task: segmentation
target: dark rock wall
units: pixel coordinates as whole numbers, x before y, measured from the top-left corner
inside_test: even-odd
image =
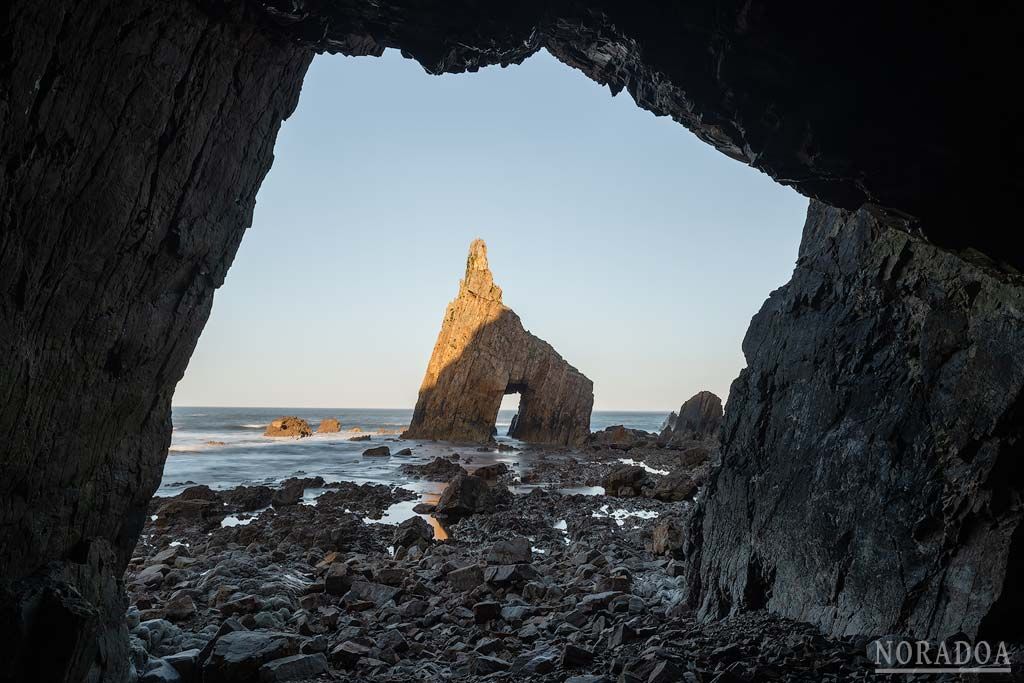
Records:
[[[704,499],[703,516],[691,534],[692,591],[705,616],[764,606],[787,616],[816,623],[836,634],[903,632],[941,638],[956,633],[1020,636],[1020,620],[1009,615],[1021,603],[1016,573],[1024,554],[1020,537],[1024,467],[1024,281],[988,269],[982,258],[974,265],[886,225],[866,211],[851,213],[811,202],[794,278],[772,294],[753,321],[742,346],[749,365],[732,386],[724,424],[722,467]]]
[[[117,681],[125,671],[122,574],[144,520],[147,503],[158,484],[170,436],[170,400],[209,313],[214,290],[220,286],[253,211],[256,192],[270,164],[279,123],[293,110],[311,53],[261,32],[242,6],[210,15],[189,2],[50,2],[17,1],[7,7],[0,58],[0,352],[0,657],[4,662],[0,680],[82,680],[88,670]]]

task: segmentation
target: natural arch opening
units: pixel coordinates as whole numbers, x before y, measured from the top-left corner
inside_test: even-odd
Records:
[[[543,46],[614,90],[625,89],[645,108],[673,116],[709,143],[814,197],[797,275],[757,317],[741,401],[726,415],[728,465],[700,517],[688,567],[695,605],[738,605],[751,570],[773,582],[769,608],[839,633],[904,631],[924,638],[975,631],[994,602],[1020,525],[1019,486],[989,476],[1015,440],[1001,426],[1021,397],[1020,284],[1011,267],[1022,261],[1001,216],[1015,215],[1022,185],[1013,150],[1021,137],[1019,103],[991,97],[1014,77],[1019,6],[951,11],[885,3],[852,8],[844,16],[822,3],[688,3],[670,7],[631,3],[538,3],[468,6],[349,3],[72,3],[15,3],[0,49],[3,121],[0,343],[8,372],[0,373],[0,423],[6,446],[0,466],[0,630],[11,677],[41,675],[50,680],[123,679],[127,657],[120,575],[130,559],[166,454],[171,398],[246,226],[282,120],[291,113],[313,49],[377,55],[386,45],[400,46],[437,73],[519,61]],[[974,126],[980,102],[995,145],[980,144]],[[40,625],[59,621],[73,632],[55,642]],[[1013,606],[1000,603],[994,629]],[[867,500],[874,518],[856,515]]]

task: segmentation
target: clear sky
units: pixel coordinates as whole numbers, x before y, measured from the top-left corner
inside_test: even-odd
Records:
[[[595,382],[595,409],[671,410],[702,388],[726,398],[731,381],[745,364],[740,345],[749,321],[772,290],[790,279],[808,200],[719,153],[678,124],[637,108],[627,93],[616,96],[543,52],[515,67],[485,69],[475,74],[432,76],[391,49],[380,59],[319,56],[310,68],[296,113],[284,124],[275,149],[275,162],[259,193],[254,221],[243,242],[173,402],[177,405],[316,407],[412,407],[448,301],[456,294],[471,239],[485,238],[494,277],[523,323]]]

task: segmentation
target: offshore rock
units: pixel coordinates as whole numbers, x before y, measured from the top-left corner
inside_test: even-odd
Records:
[[[482,240],[473,240],[466,261],[466,276],[459,285],[459,294],[444,312],[444,319],[421,387],[412,422],[401,438],[424,438],[485,443],[492,438],[504,394],[519,392],[519,412],[509,430],[509,435],[527,441],[567,445],[582,443],[590,433],[590,414],[594,404],[594,383],[570,365],[546,342],[525,331],[516,313],[502,303],[502,289],[496,285],[487,263],[487,248]]]
[[[519,412],[508,434],[525,441],[563,445],[579,445],[587,438],[593,399],[593,383],[568,363],[548,344],[525,330],[518,316],[502,303],[502,291],[494,282],[488,263],[485,243],[478,239],[471,244],[464,277],[457,296],[449,305],[423,381],[411,423],[403,438],[410,438],[485,443],[491,440],[502,396],[517,392],[521,394]]]
[[[335,418],[323,418],[317,428],[317,433],[338,433],[341,429],[341,424],[339,420]]]
[[[263,436],[274,437],[297,437],[301,438],[311,436],[313,431],[307,421],[301,418],[293,416],[287,416],[272,421],[268,426]]]
[[[811,202],[796,268],[790,282],[773,293],[755,317],[742,346],[749,365],[733,383],[722,433],[722,462],[689,534],[689,551],[696,552],[688,585],[700,591],[690,599],[704,618],[761,606],[790,618],[813,622],[832,634],[898,633],[940,639],[959,633],[992,639],[1019,637],[1020,569],[1024,556],[1021,449],[1024,438],[1024,285],[1022,277],[999,272],[978,256],[973,263],[898,230],[865,210],[849,212]]]
[[[659,442],[671,444],[682,444],[695,441],[705,442],[718,440],[723,416],[722,400],[710,391],[701,391],[683,403],[678,413],[671,413],[659,437]]]

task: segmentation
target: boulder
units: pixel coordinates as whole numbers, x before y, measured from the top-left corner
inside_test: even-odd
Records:
[[[430,481],[446,482],[450,481],[459,474],[467,474],[467,472],[463,467],[448,459],[440,457],[435,457],[430,463],[423,465],[403,464],[399,470],[405,474],[421,477]]]
[[[483,569],[478,565],[474,564],[469,566],[453,570],[447,573],[447,579],[451,585],[455,590],[464,592],[472,590],[484,582]]]
[[[282,487],[273,492],[271,501],[274,507],[283,507],[296,505],[303,499],[305,487],[301,481],[291,481],[285,482]]]
[[[317,433],[337,433],[341,431],[341,424],[339,420],[335,418],[323,418],[316,429]]]
[[[486,555],[486,559],[489,564],[529,564],[532,560],[532,551],[530,542],[526,537],[518,536],[510,540],[501,540],[493,544],[489,549]]]
[[[274,490],[266,486],[239,486],[223,493],[225,502],[243,512],[250,512],[262,509],[271,505],[274,494]]]
[[[508,467],[505,463],[495,463],[495,464],[479,467],[472,472],[473,475],[487,480],[496,480],[510,471]]]
[[[365,457],[388,457],[391,455],[389,447],[381,445],[383,446],[374,447],[364,450],[362,454]]]
[[[414,516],[400,523],[393,534],[392,545],[396,548],[407,548],[413,546],[428,547],[434,537],[433,529],[422,517]]]
[[[218,501],[220,498],[219,494],[206,485],[196,485],[184,489],[177,497],[180,500],[195,500]]]
[[[489,487],[486,481],[476,476],[460,474],[450,481],[442,493],[436,507],[435,514],[456,517],[478,513],[493,512],[498,504],[509,499],[510,495],[507,488],[502,486]]]
[[[293,416],[287,416],[272,421],[264,432],[264,436],[273,437],[297,437],[301,438],[310,436],[314,433],[306,420]]]
[[[696,493],[698,486],[687,470],[680,469],[654,480],[653,497],[666,502],[676,502],[692,499]]]
[[[484,443],[490,442],[503,394],[519,392],[521,396],[518,415],[508,435],[526,441],[564,445],[579,445],[588,437],[593,398],[593,383],[568,363],[548,344],[527,331],[516,314],[502,303],[502,291],[494,282],[488,263],[486,245],[479,238],[470,245],[465,274],[456,297],[449,305],[423,381],[410,425],[402,438]]]
[[[640,447],[656,440],[657,435],[641,430],[627,428],[621,425],[607,427],[601,431],[592,433],[587,440],[587,446],[627,450],[636,447]]]
[[[320,653],[313,654],[298,654],[274,660],[262,665],[259,670],[259,683],[283,683],[287,681],[295,681],[313,678],[327,672],[328,666],[326,657]]]
[[[615,496],[640,496],[644,488],[649,485],[649,475],[643,467],[634,465],[618,465],[607,474],[602,482],[606,495]]]
[[[218,639],[209,656],[202,664],[203,683],[251,683],[260,679],[259,671],[262,666],[268,662],[298,653],[298,638],[291,634],[269,631],[236,631],[223,635]]]

